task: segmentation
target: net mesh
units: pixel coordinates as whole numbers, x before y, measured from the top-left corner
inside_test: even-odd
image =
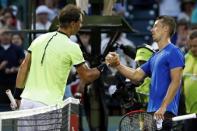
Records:
[[[65,100],[63,105],[57,105],[44,107],[40,108],[24,110],[15,111],[5,112],[0,113],[0,131],[67,131],[74,130],[74,131],[78,130],[79,100],[73,98],[69,98]]]
[[[154,120],[152,115],[144,112],[137,112],[139,113],[129,114],[125,115],[121,120],[120,125],[119,127],[120,131],[155,131],[156,129],[156,125],[155,120]]]

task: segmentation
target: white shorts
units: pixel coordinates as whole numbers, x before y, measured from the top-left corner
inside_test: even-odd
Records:
[[[22,98],[21,103],[19,109],[19,110],[30,109],[36,108],[40,107],[47,106],[46,104],[40,102],[34,101],[33,101],[29,99]]]

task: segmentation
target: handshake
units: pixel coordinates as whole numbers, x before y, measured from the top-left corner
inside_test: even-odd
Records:
[[[116,52],[109,52],[105,58],[105,62],[108,66],[115,67],[119,66],[120,65],[120,61],[119,56]]]

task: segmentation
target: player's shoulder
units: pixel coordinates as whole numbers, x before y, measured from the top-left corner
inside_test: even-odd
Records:
[[[79,44],[75,42],[70,39],[68,41],[69,46],[73,47],[74,48],[78,48],[79,46]]]
[[[55,35],[55,32],[47,32],[49,33],[45,33],[40,35],[33,40],[33,42],[38,41],[42,41],[46,39],[48,39],[52,36]]]
[[[41,42],[48,41],[54,34],[55,36],[55,32],[47,32],[49,33],[42,34],[36,38],[32,41],[32,44],[37,44],[35,43],[39,44],[37,43],[43,43]]]
[[[175,56],[173,57],[181,56],[179,57],[184,58],[184,53],[182,52],[180,48],[173,44],[170,44],[168,50],[168,55],[171,57]]]
[[[42,34],[38,37],[36,38],[38,39],[51,38],[49,37],[53,36],[57,34],[57,32],[47,32],[49,33]]]
[[[168,47],[168,50],[171,52],[181,52],[180,48],[175,45],[176,44],[170,43]]]

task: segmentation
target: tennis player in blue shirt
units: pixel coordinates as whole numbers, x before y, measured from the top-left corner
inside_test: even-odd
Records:
[[[143,80],[147,76],[151,77],[150,94],[147,112],[154,113],[154,117],[158,120],[162,119],[166,123],[164,117],[172,117],[178,114],[178,108],[180,93],[180,89],[183,67],[184,69],[184,57],[180,50],[173,44],[171,43],[170,38],[174,33],[176,29],[176,24],[175,20],[171,17],[167,16],[161,16],[157,18],[151,31],[153,39],[158,45],[159,51],[153,54],[153,55],[147,62],[137,69],[133,69],[125,66],[120,63],[118,54],[114,52],[110,52],[106,57],[106,62],[111,66],[116,68],[119,72],[132,81],[136,81],[138,82]],[[163,130],[171,128],[171,122],[167,127],[163,127]]]

